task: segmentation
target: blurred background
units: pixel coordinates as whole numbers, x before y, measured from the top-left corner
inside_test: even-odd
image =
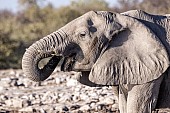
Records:
[[[21,68],[21,60],[26,48],[28,47],[35,41],[65,25],[67,23],[85,13],[91,10],[106,10],[115,12],[119,12],[119,13],[134,9],[140,9],[150,13],[159,14],[170,14],[170,0],[0,0],[0,69],[15,68]]]

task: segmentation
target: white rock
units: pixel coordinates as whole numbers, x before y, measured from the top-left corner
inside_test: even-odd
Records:
[[[61,79],[59,78],[55,78],[55,82],[57,85],[61,84]]]
[[[66,94],[62,92],[58,94],[59,98],[63,97],[63,96]]]
[[[96,108],[96,103],[92,102],[90,105],[91,108],[94,109]]]
[[[1,81],[0,80],[1,86],[6,87],[10,87],[10,85],[11,79],[9,78],[2,78],[0,79]]]
[[[80,97],[79,96],[75,96],[75,94],[72,98],[74,102],[76,102],[80,100]]]
[[[13,99],[12,101],[13,107],[20,108],[24,107],[23,106],[23,100],[19,99]]]
[[[29,97],[30,100],[35,100],[36,99],[35,96],[37,94],[30,94]]]
[[[33,110],[32,106],[28,106],[30,107],[25,107],[19,110],[19,112],[33,112],[34,108]]]
[[[32,85],[32,81],[27,78],[23,78],[22,81],[25,87],[28,88],[26,87],[31,87]]]
[[[63,96],[59,99],[58,100],[59,102],[64,103],[67,101],[71,101],[72,99],[73,98],[68,95],[65,95]]]
[[[59,111],[57,112],[62,112],[63,108],[64,105],[60,104],[57,104],[55,108],[55,110]]]
[[[3,91],[4,89],[4,87],[2,86],[0,86],[0,91]]]
[[[10,76],[11,75],[15,75],[16,73],[16,71],[12,69],[10,70],[9,71]]]
[[[69,87],[78,85],[77,84],[77,80],[73,79],[67,79],[67,83],[65,84]]]
[[[7,107],[11,107],[13,104],[12,100],[10,99],[8,100],[6,100],[5,103]]]
[[[80,87],[76,87],[74,90],[77,92],[78,92],[82,89]]]
[[[89,96],[86,94],[81,94],[80,96],[81,100],[89,100]]]
[[[40,112],[42,113],[46,113],[46,111],[42,108],[40,108]]]
[[[43,101],[47,100],[47,99],[49,96],[51,92],[52,91],[48,91],[43,95],[42,100]]]
[[[23,79],[17,79],[19,80],[15,82],[17,82],[17,86],[19,86],[24,85],[25,86],[24,82]]]
[[[118,103],[114,104],[113,104],[111,108],[113,111],[118,111],[119,107]]]
[[[114,104],[115,102],[115,101],[112,97],[108,97],[104,98],[105,97],[101,98],[99,103],[108,105],[109,104]]]
[[[94,92],[93,94],[93,92],[88,94],[90,97],[98,98],[98,94]]]
[[[86,111],[92,108],[88,105],[83,105],[85,106],[81,106],[79,110],[84,111]]]
[[[73,94],[76,96],[80,96],[80,92],[74,92]]]
[[[118,103],[116,103],[112,105],[112,108],[116,109],[120,108],[119,107]]]

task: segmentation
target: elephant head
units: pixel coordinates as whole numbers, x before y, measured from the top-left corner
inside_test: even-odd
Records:
[[[79,81],[84,84],[89,85],[95,84],[100,85],[107,85],[130,84],[140,84],[148,82],[158,78],[167,69],[169,65],[169,61],[166,49],[157,36],[146,26],[137,20],[133,18],[121,14],[102,11],[95,12],[91,11],[72,21],[58,30],[43,38],[36,42],[27,49],[23,57],[22,62],[22,66],[23,70],[28,77],[35,81],[41,81],[46,79],[53,71],[63,56],[65,58],[61,67],[63,71],[77,71],[83,73],[78,78]],[[49,57],[52,56],[51,60],[41,69],[39,69],[38,64],[40,60],[46,57]]]

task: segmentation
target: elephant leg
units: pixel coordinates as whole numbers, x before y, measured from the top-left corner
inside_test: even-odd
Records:
[[[127,113],[127,97],[128,91],[126,86],[124,85],[119,85],[119,109],[120,113]]]
[[[127,113],[150,113],[155,109],[157,102],[159,91],[160,85],[162,81],[163,77],[164,76],[162,76],[157,79],[147,83],[139,85],[132,85],[132,86],[128,88],[127,107]]]
[[[162,109],[166,108],[170,108],[170,95],[169,97],[170,93],[170,70],[169,70],[165,73],[164,74],[164,78],[161,84],[159,94],[158,100],[156,108],[160,109],[164,108]]]

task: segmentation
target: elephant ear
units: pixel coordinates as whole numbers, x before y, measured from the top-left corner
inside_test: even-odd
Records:
[[[133,18],[119,14],[115,14],[116,21],[124,28],[127,28],[124,30],[119,32],[117,35],[113,36],[107,48],[103,54],[98,58],[96,62],[93,66],[90,73],[89,78],[90,81],[97,84],[108,85],[129,84],[142,84],[153,80],[158,78],[159,77],[165,72],[169,65],[169,62],[168,55],[165,48],[157,36],[148,28],[143,24],[137,20]]]

